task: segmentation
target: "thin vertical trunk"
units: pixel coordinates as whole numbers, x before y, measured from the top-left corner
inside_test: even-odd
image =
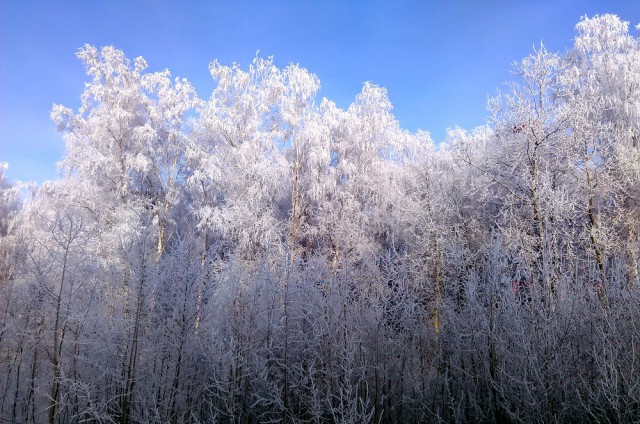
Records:
[[[12,294],[14,284],[13,271],[7,271],[7,275],[5,281],[7,282],[8,288],[5,301],[6,303],[6,307],[4,313],[2,325],[0,327],[0,350],[2,347],[2,343],[4,339],[4,334],[6,330],[7,326],[7,321],[10,314],[10,309]]]
[[[54,371],[53,380],[51,386],[49,417],[49,423],[54,424],[55,420],[59,393],[61,372],[60,368],[61,364],[61,348],[64,338],[64,329],[60,329],[60,313],[67,266],[68,254],[72,238],[70,234],[65,247],[65,252],[63,257],[62,272],[60,280],[60,285],[56,301],[56,310],[54,327],[53,332],[54,337],[53,344],[53,352],[52,363]]]
[[[555,288],[552,279],[548,278],[547,272],[545,268],[545,243],[544,239],[545,235],[545,225],[540,204],[538,188],[538,162],[535,149],[531,167],[531,205],[533,212],[533,232],[535,239],[535,244],[534,249],[536,253],[536,260],[534,269],[538,270],[536,275],[532,282],[536,281],[544,287],[547,299],[550,301],[554,298]]]
[[[164,218],[159,218],[159,228],[158,235],[157,248],[157,252],[158,256],[162,255],[162,254],[164,250],[164,240],[166,228],[166,219]],[[166,207],[165,209],[165,214],[166,212]]]
[[[191,288],[187,280],[186,282],[184,296],[181,314],[181,324],[179,338],[178,353],[175,368],[174,378],[172,384],[172,388],[170,406],[170,418],[173,423],[178,422],[176,410],[177,395],[180,381],[180,377],[182,365],[182,359],[185,340],[187,336],[187,312],[190,289]]]
[[[183,338],[182,336],[179,345],[174,378],[172,384],[172,389],[170,407],[170,419],[172,423],[176,423],[178,421],[176,411],[177,394],[180,382],[181,364],[183,352]]]
[[[625,247],[627,259],[626,265],[627,269],[627,278],[631,287],[640,288],[640,278],[638,270],[638,234],[629,212],[627,212],[626,226],[627,228],[627,239]]]
[[[166,189],[163,195],[162,210],[161,214],[159,214],[158,218],[159,232],[158,230],[157,252],[159,256],[164,252],[167,222],[166,218],[169,208],[169,198],[174,189],[174,184],[176,183],[178,158],[176,156],[172,161],[166,176]]]
[[[4,417],[4,413],[6,398],[9,392],[9,389],[11,381],[11,376],[13,372],[13,367],[9,366],[8,365],[8,370],[6,374],[4,388],[5,386],[2,398],[2,403],[0,407],[0,415],[1,413]]]
[[[595,236],[596,225],[596,220],[594,208],[593,190],[591,174],[587,168],[586,173],[586,179],[588,187],[588,210],[587,210],[589,221],[589,231],[590,241],[595,254],[598,267],[600,274],[601,280],[597,287],[599,298],[604,306],[607,298],[606,294],[604,262],[602,252]]]
[[[489,364],[491,400],[494,417],[495,422],[501,422],[501,410],[499,402],[498,395],[496,388],[497,380],[497,371],[499,367],[497,360],[495,341],[495,311],[497,308],[497,301],[492,298],[491,300],[489,314],[489,335],[488,333]]]
[[[141,265],[141,273],[136,302],[136,308],[134,320],[134,326],[131,341],[131,347],[125,373],[125,385],[123,394],[121,398],[121,409],[120,420],[121,424],[128,424],[131,411],[131,401],[135,384],[135,377],[138,352],[142,310],[144,301],[144,288],[146,280],[146,263],[145,252],[142,252]]]
[[[294,256],[297,249],[300,226],[301,210],[301,205],[302,201],[301,197],[300,186],[301,156],[300,146],[294,141],[295,156],[294,171],[294,178],[291,189],[291,197],[292,205],[289,237],[290,247]]]
[[[136,313],[134,321],[134,326],[131,343],[131,349],[129,355],[129,359],[126,371],[125,389],[121,401],[121,415],[120,420],[121,424],[125,424],[129,422],[129,418],[131,406],[131,400],[135,382],[135,375],[138,352],[138,345],[140,321],[142,289],[142,283],[136,308]]]
[[[440,322],[440,312],[442,295],[441,282],[440,258],[439,251],[436,259],[435,282],[435,308],[433,322],[434,328],[436,335],[439,335],[441,323]],[[438,249],[438,246],[436,242],[436,249]]]
[[[288,322],[289,318],[288,313],[288,297],[289,263],[287,266],[287,272],[284,290],[284,302],[283,304],[284,310],[284,362],[283,366],[284,378],[283,390],[282,394],[283,400],[282,423],[287,423],[287,415],[289,407],[288,399],[289,397],[289,361],[288,354],[289,346]]]
[[[27,418],[26,422],[35,422],[36,418],[35,404],[34,400],[35,394],[35,384],[38,361],[38,351],[37,346],[34,350],[33,362],[32,362],[29,388],[27,396],[26,407],[26,414]],[[31,420],[29,420],[29,415],[31,416]]]
[[[201,312],[203,301],[203,283],[199,283],[197,289],[196,314],[194,328],[195,334],[198,334],[200,324],[201,320]],[[203,281],[207,281],[209,276],[209,271],[205,270],[207,257],[208,237],[205,232],[203,239],[203,246],[201,260],[201,269],[206,273]]]
[[[17,367],[16,378],[16,382],[13,402],[12,406],[12,410],[11,419],[15,421],[17,419],[16,415],[17,403],[19,395],[20,383],[21,370],[22,362],[23,348],[21,345],[19,353],[19,362]]]

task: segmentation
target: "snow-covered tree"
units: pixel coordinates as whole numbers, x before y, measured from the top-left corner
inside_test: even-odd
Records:
[[[368,81],[345,110],[328,99],[318,99],[320,79],[299,65],[277,66],[272,58],[255,58],[247,68],[211,62],[210,72],[217,84],[208,100],[200,100],[187,80],[173,78],[168,70],[150,73],[143,58],[131,60],[114,47],[84,46],[78,54],[89,75],[78,111],[55,105],[51,115],[67,142],[60,177],[23,196],[0,167],[0,419],[25,423],[108,422],[378,422],[639,422],[640,387],[638,383],[640,296],[638,289],[640,161],[640,48],[627,23],[612,15],[581,19],[573,48],[560,55],[539,47],[515,66],[514,80],[505,94],[490,100],[488,124],[471,130],[449,129],[446,140],[436,145],[427,131],[405,132],[394,116],[387,90]]]

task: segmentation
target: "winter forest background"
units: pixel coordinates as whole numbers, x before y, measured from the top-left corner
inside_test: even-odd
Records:
[[[640,422],[640,40],[629,33],[628,23],[608,14],[579,21],[573,48],[558,56],[541,46],[517,64],[508,90],[489,101],[490,123],[470,131],[451,129],[445,142],[435,146],[427,132],[410,133],[399,128],[384,88],[367,83],[346,111],[316,96],[320,83],[316,76],[296,64],[279,70],[269,58],[256,57],[248,68],[211,63],[210,72],[218,84],[208,101],[199,97],[186,79],[174,79],[169,72],[147,73],[144,58],[129,59],[114,47],[85,46],[77,53],[88,74],[79,111],[55,104],[51,116],[67,142],[59,179],[28,190],[0,176],[0,416],[5,423],[69,423],[446,422]]]

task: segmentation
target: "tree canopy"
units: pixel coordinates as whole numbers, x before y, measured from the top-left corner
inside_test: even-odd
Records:
[[[514,66],[514,78],[507,91],[489,101],[489,123],[473,130],[451,129],[445,142],[435,145],[427,132],[410,133],[400,127],[385,89],[368,82],[346,110],[319,96],[320,79],[297,64],[278,69],[271,58],[256,57],[247,68],[211,62],[209,69],[217,85],[208,99],[199,97],[187,79],[173,77],[169,70],[149,73],[144,58],[131,59],[114,47],[83,46],[78,53],[88,76],[78,111],[54,104],[51,114],[67,145],[59,179],[36,188],[27,202],[0,171],[0,418],[21,423],[133,422],[640,422],[640,144],[640,40],[629,32],[629,23],[609,14],[580,20],[573,47],[560,55],[541,46]]]

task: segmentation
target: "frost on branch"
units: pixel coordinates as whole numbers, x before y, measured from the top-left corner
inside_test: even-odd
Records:
[[[404,131],[394,116],[387,90],[368,81],[349,107],[342,109],[329,99],[319,99],[320,80],[300,65],[276,66],[273,58],[255,58],[248,67],[210,63],[216,87],[204,100],[186,79],[173,77],[169,71],[149,72],[143,58],[130,60],[116,48],[85,46],[78,53],[89,75],[78,111],[54,104],[51,116],[67,144],[60,179],[41,185],[24,205],[16,187],[5,179],[6,164],[0,170],[0,416],[11,422],[376,422],[640,422],[640,387],[638,383],[640,210],[640,44],[625,22],[610,14],[580,20],[574,46],[560,55],[541,46],[514,66],[514,78],[504,93],[490,100],[488,124],[472,130],[450,129],[445,140],[435,145],[428,132]]]

